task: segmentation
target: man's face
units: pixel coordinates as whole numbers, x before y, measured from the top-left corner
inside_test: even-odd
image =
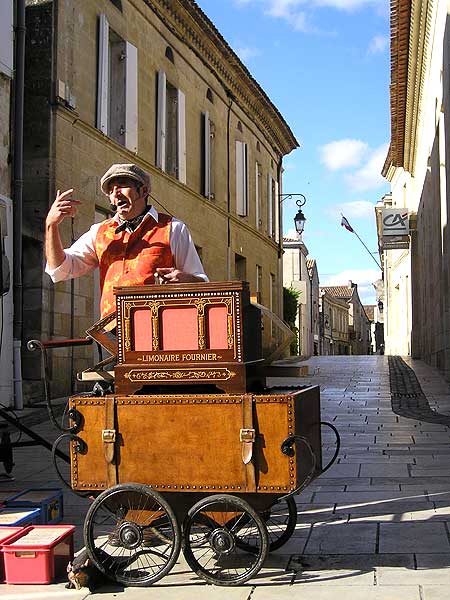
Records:
[[[126,177],[118,177],[111,180],[108,184],[109,198],[111,203],[116,207],[118,215],[125,220],[130,220],[140,215],[145,210],[146,202],[147,188],[134,180]]]

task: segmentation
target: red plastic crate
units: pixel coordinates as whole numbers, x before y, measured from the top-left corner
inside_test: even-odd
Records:
[[[22,527],[4,527],[0,526],[0,546],[8,541],[12,541],[17,538],[23,534],[24,528]],[[5,581],[4,572],[4,566],[3,555],[0,551],[0,583],[3,583]]]
[[[60,578],[66,579],[66,569],[68,562],[73,560],[73,534],[76,526],[68,525],[61,526],[53,525],[44,525],[28,527],[24,534],[12,541],[8,541],[0,546],[4,558],[5,576],[6,584],[49,584]]]

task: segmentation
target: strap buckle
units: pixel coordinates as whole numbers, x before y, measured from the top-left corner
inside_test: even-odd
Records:
[[[112,429],[106,429],[102,430],[102,441],[106,443],[114,443],[116,440],[116,430]]]
[[[256,429],[247,429],[244,428],[240,429],[240,442],[244,442],[249,443],[255,442],[256,437],[255,430]]]

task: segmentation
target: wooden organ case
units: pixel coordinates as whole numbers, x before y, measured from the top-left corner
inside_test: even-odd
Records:
[[[146,386],[191,385],[213,385],[225,392],[244,392],[254,378],[262,361],[261,319],[259,310],[250,303],[249,289],[247,282],[221,282],[215,283],[173,285],[157,285],[121,288],[115,288],[117,315],[117,363],[115,367],[115,389],[118,394],[134,394]]]

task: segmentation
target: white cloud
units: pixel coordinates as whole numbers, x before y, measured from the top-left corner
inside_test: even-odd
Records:
[[[294,228],[291,228],[285,233],[283,235],[284,238],[287,238],[291,240],[298,240],[299,238],[299,236]]]
[[[372,284],[381,278],[381,273],[378,269],[355,270],[346,270],[336,274],[330,274],[320,275],[320,266],[319,264],[319,270],[320,286],[347,286],[349,281],[358,284],[358,294],[363,304],[375,304],[375,290]]]
[[[360,140],[347,139],[334,141],[319,147],[319,152],[321,156],[321,162],[329,169],[333,171],[347,168],[357,166],[362,162],[367,153],[369,148],[367,143]]]
[[[375,9],[377,13],[388,16],[389,12],[389,7],[388,0],[234,0],[237,5],[259,4],[262,5],[264,13],[273,17],[282,19],[288,22],[295,30],[305,32],[324,33],[309,24],[309,16],[314,9],[318,7],[326,7],[349,12],[357,10],[361,8],[370,7]]]
[[[376,189],[380,187],[386,183],[381,173],[388,149],[388,144],[384,144],[371,152],[370,156],[366,163],[358,170],[354,173],[346,175],[346,180],[351,190],[355,192],[363,192]]]
[[[353,202],[340,203],[328,208],[327,211],[331,216],[340,219],[341,212],[346,217],[350,219],[353,218],[375,218],[375,214],[374,210],[375,206],[372,202],[363,200],[351,201]]]
[[[245,62],[261,54],[261,52],[258,48],[241,46],[237,46],[235,49],[236,54],[237,54],[242,61]]]
[[[373,37],[369,44],[368,50],[368,54],[372,55],[377,54],[381,54],[385,52],[389,45],[389,40],[388,36],[384,35],[378,35]]]

